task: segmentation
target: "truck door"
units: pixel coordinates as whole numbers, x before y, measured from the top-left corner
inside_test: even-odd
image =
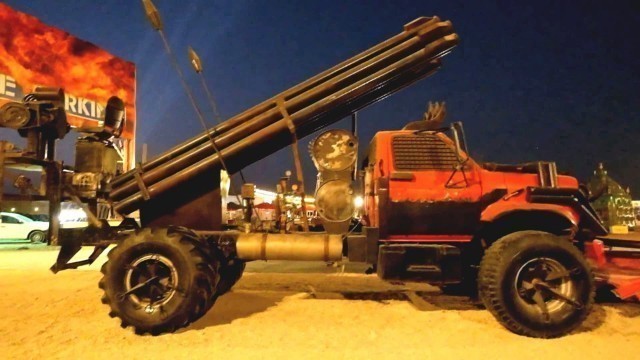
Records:
[[[389,141],[389,199],[386,211],[388,235],[430,235],[447,234],[452,235],[473,234],[479,224],[481,208],[480,200],[482,193],[477,166],[471,159],[461,163],[468,156],[457,151],[454,143],[442,133],[421,133],[404,132],[391,135]]]

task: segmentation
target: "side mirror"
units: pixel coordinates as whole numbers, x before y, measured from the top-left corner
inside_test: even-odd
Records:
[[[464,133],[461,122],[456,122],[451,124],[450,129],[453,135],[453,139],[456,147],[456,155],[458,162],[458,164],[445,184],[445,188],[463,188],[469,186],[469,182],[466,175],[465,170],[467,162],[470,158],[467,151]],[[456,183],[452,183],[454,175],[460,171],[464,179],[464,186],[461,186]],[[464,150],[465,158],[462,154]]]
[[[451,124],[450,128],[453,135],[453,139],[456,147],[456,154],[457,158],[460,163],[464,163],[469,160],[468,150],[466,144],[464,133],[463,126],[461,122],[455,122]],[[465,158],[463,158],[463,151],[465,155]]]

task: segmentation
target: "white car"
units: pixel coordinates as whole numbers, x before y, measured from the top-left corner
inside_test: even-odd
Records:
[[[33,243],[42,243],[46,241],[46,232],[49,226],[48,222],[38,221],[33,220],[21,214],[6,212],[0,212],[0,240],[23,240],[27,239]]]

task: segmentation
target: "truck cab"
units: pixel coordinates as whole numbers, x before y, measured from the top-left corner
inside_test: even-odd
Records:
[[[389,279],[419,278],[440,285],[463,282],[467,278],[475,278],[474,268],[478,266],[484,250],[501,237],[518,231],[537,230],[572,239],[578,236],[588,236],[587,231],[601,235],[606,233],[586,199],[580,192],[578,182],[574,177],[557,174],[555,162],[537,162],[515,165],[505,165],[490,163],[477,163],[468,153],[462,123],[455,123],[448,127],[430,130],[379,131],[371,141],[368,153],[363,163],[364,222],[365,226],[376,230],[381,247],[375,261],[380,276]]]

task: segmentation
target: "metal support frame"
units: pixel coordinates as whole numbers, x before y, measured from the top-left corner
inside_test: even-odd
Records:
[[[151,197],[149,192],[143,180],[141,175],[142,173],[142,167],[139,163],[139,166],[136,166],[134,174],[135,179],[139,189],[144,199],[145,200],[149,200]]]
[[[60,162],[52,161],[46,163],[45,167],[46,175],[46,193],[49,203],[49,229],[47,233],[47,243],[50,245],[58,245],[59,243],[60,223],[59,216],[61,208],[62,196],[62,165]]]
[[[292,136],[292,142],[291,146],[292,148],[296,172],[297,179],[300,184],[299,189],[301,196],[301,205],[303,225],[303,230],[308,233],[309,229],[309,224],[306,211],[305,196],[305,190],[303,172],[298,145],[298,139],[295,126],[286,108],[284,99],[280,97],[277,101],[278,107],[284,119],[286,120],[287,126]]]
[[[70,247],[68,252],[64,253],[62,250],[59,254],[57,262],[49,269],[54,273],[67,269],[75,269],[81,266],[85,265],[89,265],[93,263],[112,242],[107,241],[103,241],[95,245],[94,249],[92,253],[87,259],[73,262],[69,262],[74,255],[80,250],[80,246]]]
[[[357,140],[358,136],[357,138],[358,124],[358,113],[357,111],[351,114],[351,123],[352,133]],[[356,151],[356,157],[355,162],[356,166],[354,166],[354,170],[352,175],[352,179],[355,180],[357,179],[358,169],[358,165],[357,167],[358,161],[358,154]]]

